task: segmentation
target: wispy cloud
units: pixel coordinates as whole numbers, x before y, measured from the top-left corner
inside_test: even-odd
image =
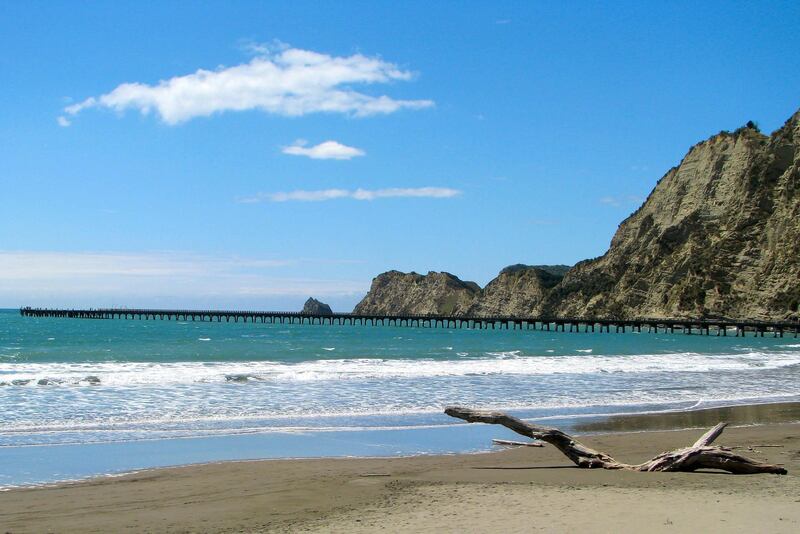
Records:
[[[161,253],[65,252],[0,251],[0,280],[26,280],[105,276],[146,277],[210,275],[236,271],[282,267],[292,265],[296,261],[277,259],[247,259],[236,257],[220,257],[173,253]]]
[[[611,206],[616,207],[620,207],[624,205],[636,204],[640,204],[645,200],[642,197],[634,195],[627,195],[623,196],[605,196],[600,198],[599,201],[602,204]]]
[[[282,202],[294,201],[309,202],[318,202],[345,198],[363,201],[369,201],[386,198],[449,198],[461,195],[461,191],[456,189],[439,187],[423,187],[419,188],[392,188],[369,190],[360,188],[355,190],[339,189],[311,190],[297,190],[289,192],[262,193],[249,197],[240,199],[239,203]]]
[[[301,139],[289,146],[283,147],[282,152],[289,155],[302,156],[308,157],[312,159],[327,159],[346,160],[365,155],[363,150],[345,145],[333,140],[326,141],[314,146],[307,146],[307,141]]]
[[[230,111],[260,110],[267,113],[286,116],[298,116],[314,113],[337,113],[359,117],[392,113],[402,109],[419,109],[433,106],[433,101],[425,99],[413,100],[394,99],[386,95],[370,95],[354,90],[351,85],[372,85],[412,80],[414,74],[382,59],[363,55],[336,56],[285,46],[251,45],[250,50],[257,55],[247,63],[210,70],[200,69],[193,73],[164,80],[152,85],[136,82],[122,84],[107,93],[67,106],[58,122],[67,127],[74,116],[89,108],[105,108],[120,112],[133,108],[145,114],[155,111],[164,123],[174,125],[195,118]]]

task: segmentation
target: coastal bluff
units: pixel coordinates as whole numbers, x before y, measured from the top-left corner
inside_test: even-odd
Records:
[[[449,273],[443,272],[429,272],[426,276],[414,272],[404,273],[397,271],[390,271],[381,274],[373,279],[370,290],[361,302],[354,309],[355,314],[406,314],[465,315],[481,291],[480,287],[475,282],[466,282]]]
[[[502,270],[498,276],[483,289],[476,282],[464,281],[447,272],[430,272],[426,275],[393,271],[383,273],[373,279],[369,292],[355,308],[354,313],[360,314],[391,315],[395,314],[468,316],[533,315],[549,290],[557,284],[568,270],[568,266],[541,266],[513,265]]]
[[[642,206],[620,224],[604,256],[583,261],[571,268],[515,265],[505,269],[484,288],[448,273],[431,272],[425,275],[392,271],[376,276],[366,297],[354,308],[356,313],[395,314],[434,314],[488,316],[546,316],[690,318],[742,318],[768,320],[797,320],[800,301],[800,110],[780,128],[767,137],[751,122],[733,132],[723,131],[692,147],[679,165],[669,170],[659,181]]]

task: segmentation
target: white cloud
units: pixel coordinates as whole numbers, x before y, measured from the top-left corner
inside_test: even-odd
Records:
[[[624,205],[636,204],[640,204],[645,200],[642,197],[634,195],[627,195],[623,196],[606,196],[599,198],[599,203],[615,207],[620,207]]]
[[[268,113],[286,116],[299,116],[312,113],[339,113],[358,117],[392,113],[402,109],[419,109],[433,106],[432,100],[398,100],[385,95],[375,96],[356,91],[351,86],[356,84],[369,85],[411,80],[414,74],[382,59],[356,54],[349,56],[334,56],[285,46],[276,48],[253,45],[249,48],[258,55],[249,62],[230,67],[213,70],[198,69],[195,73],[163,80],[153,85],[135,82],[121,84],[108,93],[65,107],[65,121],[86,109],[100,107],[120,112],[130,109],[139,110],[143,115],[155,111],[165,123],[173,125],[195,118],[230,111],[259,110]]]
[[[289,192],[260,193],[252,197],[240,199],[240,203],[257,203],[266,201],[275,202],[300,201],[308,202],[323,201],[346,198],[364,201],[370,201],[383,198],[449,198],[460,195],[461,191],[456,189],[437,187],[423,187],[419,188],[391,188],[371,190],[363,189],[350,190],[342,189],[310,190],[297,190]]]
[[[65,117],[64,116],[60,116],[56,118],[58,125],[62,127],[67,127],[71,125],[71,121]]]
[[[298,140],[290,146],[283,147],[282,152],[289,155],[304,156],[314,159],[327,159],[346,160],[365,155],[363,150],[345,145],[333,140],[326,141],[314,146],[308,147],[306,140]]]
[[[250,55],[257,56],[263,56],[278,51],[282,51],[291,48],[288,44],[284,43],[279,40],[274,40],[270,43],[265,43],[248,40],[241,41],[241,48]]]
[[[274,202],[297,201],[322,201],[342,198],[346,198],[351,195],[351,191],[340,189],[329,189],[325,190],[308,191],[300,190],[289,192],[282,192],[267,194],[258,201],[266,199]]]

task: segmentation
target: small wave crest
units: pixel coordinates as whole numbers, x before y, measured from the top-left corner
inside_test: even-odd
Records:
[[[487,353],[489,357],[440,360],[432,359],[386,359],[370,358],[306,361],[294,363],[267,361],[235,362],[121,362],[85,363],[0,363],[0,386],[94,386],[163,385],[214,382],[246,382],[251,380],[283,382],[370,379],[391,379],[496,375],[547,375],[560,374],[583,375],[602,373],[715,372],[723,371],[766,370],[800,365],[800,352],[754,352],[722,355],[689,353],[634,355],[526,356],[517,351]]]

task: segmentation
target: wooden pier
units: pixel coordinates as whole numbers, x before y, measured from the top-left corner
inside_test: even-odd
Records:
[[[137,309],[117,308],[81,309],[57,309],[25,307],[20,309],[21,315],[27,317],[92,319],[124,319],[242,323],[395,326],[427,328],[474,329],[539,330],[561,332],[598,332],[676,333],[742,337],[749,333],[761,337],[768,333],[776,337],[792,334],[797,339],[800,322],[777,322],[719,319],[668,319],[648,318],[634,319],[542,317],[479,317],[424,315],[372,315],[345,313],[335,313],[324,315],[315,315],[298,312],[200,310]]]

